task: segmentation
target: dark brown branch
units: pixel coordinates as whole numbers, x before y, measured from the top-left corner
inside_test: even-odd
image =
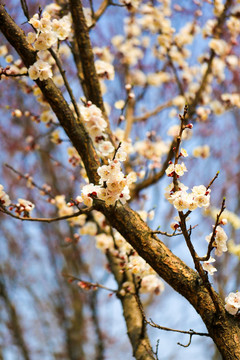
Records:
[[[167,56],[168,60],[171,68],[172,68],[175,78],[176,82],[178,86],[179,92],[181,96],[184,96],[184,91],[183,86],[178,75],[177,70],[171,57],[168,51]]]
[[[97,283],[95,283],[88,281],[82,279],[73,275],[67,274],[62,274],[62,276],[68,278],[68,280],[71,284],[74,280],[74,282],[79,282],[78,286],[83,289],[90,290],[95,290],[99,288],[102,289],[106,290],[112,293],[117,293],[118,291],[119,290],[112,289],[101,284]],[[82,287],[81,285],[82,283]]]
[[[73,214],[59,217],[51,218],[35,218],[18,216],[14,214],[9,211],[4,207],[0,204],[0,212],[4,213],[14,218],[22,221],[41,222],[49,223],[59,221],[65,220],[77,217],[82,214],[84,214],[89,213],[92,209],[93,208],[89,208],[80,210]]]
[[[138,306],[136,299],[138,296],[136,293],[136,289],[131,272],[125,271],[124,273],[120,272],[121,268],[118,259],[109,252],[107,256],[111,270],[118,284],[120,291],[122,288],[122,284],[127,281],[130,284],[131,290],[127,292],[124,296],[121,296],[119,291],[119,298],[121,302],[123,310],[123,314],[126,322],[128,336],[130,340],[132,346],[133,352],[133,356],[138,360],[155,360],[155,357],[151,347],[149,339],[146,331],[146,327],[144,323],[143,318]]]
[[[92,25],[89,28],[90,31],[94,26],[95,28],[95,26],[97,22],[101,17],[103,15],[107,8],[110,4],[111,3],[110,0],[103,0],[103,1],[96,12],[93,13],[93,21]],[[92,4],[92,1],[91,2]]]
[[[78,0],[70,0],[69,3],[72,16],[75,33],[75,37],[77,42],[79,55],[81,60],[82,68],[83,73],[85,81],[85,85],[88,91],[88,99],[94,104],[101,109],[106,118],[107,118],[103,102],[100,86],[99,80],[97,75],[94,63],[94,56],[92,50],[91,43],[89,35],[88,30],[84,16],[81,2]]]
[[[45,98],[49,103],[56,115],[60,123],[69,137],[73,145],[76,149],[81,157],[85,166],[90,182],[98,183],[99,177],[97,173],[97,169],[100,165],[100,164],[90,138],[86,131],[84,126],[81,122],[76,120],[61,92],[55,85],[51,79],[49,79],[44,81],[36,80],[36,82],[40,88]],[[0,29],[9,42],[15,49],[18,53],[27,67],[31,66],[36,60],[36,51],[29,45],[23,32],[15,23],[5,10],[3,5],[0,5]]]

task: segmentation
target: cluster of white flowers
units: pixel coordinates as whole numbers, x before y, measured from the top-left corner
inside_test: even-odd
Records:
[[[41,19],[37,13],[28,22],[37,30],[37,34],[32,32],[28,33],[27,38],[29,43],[34,43],[33,45],[36,50],[47,50],[59,40],[65,40],[70,35],[72,22],[70,13],[64,16],[60,19],[55,19],[51,20],[51,16],[46,10],[42,14]]]
[[[82,202],[88,207],[92,205],[93,199],[95,197],[105,201],[106,205],[114,205],[119,199],[123,205],[126,201],[130,199],[129,185],[137,179],[135,173],[131,173],[125,176],[121,170],[121,164],[119,160],[121,160],[117,157],[118,153],[122,160],[122,152],[118,151],[114,160],[109,160],[109,165],[104,165],[98,168],[98,173],[100,177],[99,185],[90,184],[83,186],[81,193],[81,197],[77,197],[77,201]]]
[[[10,205],[11,204],[11,200],[10,200],[8,195],[5,193],[3,185],[0,184],[0,201],[1,205],[6,206],[6,207]]]
[[[227,246],[226,244],[228,239],[227,235],[224,230],[221,226],[217,226],[214,240],[213,245],[214,248],[215,246],[215,253],[217,256],[221,256],[223,252],[226,252],[227,250]],[[207,242],[210,242],[213,234],[213,232],[206,237]]]
[[[240,292],[233,293],[231,292],[225,299],[225,308],[231,315],[235,315],[239,312],[240,308]]]
[[[38,80],[36,79],[42,80],[40,81],[47,80],[48,78],[52,78],[52,74],[51,65],[48,63],[40,59],[39,58],[29,69],[29,75],[32,80]]]
[[[175,173],[178,177],[185,175],[184,174],[184,172],[187,172],[187,169],[184,163],[182,162],[181,164],[177,164],[175,165],[172,163],[170,164],[166,170],[166,173],[168,177],[173,177]]]
[[[149,274],[151,275],[144,276],[142,279],[141,283],[141,287],[140,291],[143,293],[154,293],[157,295],[163,292],[164,290],[164,284],[160,278],[153,274]]]
[[[64,40],[69,37],[71,30],[71,25],[72,23],[70,13],[64,16],[60,19],[56,19],[51,20],[51,14],[45,10],[42,14],[41,19],[39,14],[35,14],[28,22],[35,28],[37,32],[32,32],[28,33],[27,37],[27,41],[31,44],[33,44],[34,48],[40,52],[49,49],[59,41]],[[39,78],[42,81],[52,77],[52,72],[50,64],[40,58],[29,68],[29,75],[31,79],[35,80]]]
[[[24,215],[28,214],[34,209],[35,205],[31,202],[27,200],[20,198],[19,197],[18,202],[15,206],[16,208],[15,212],[19,215],[21,215],[22,212]]]
[[[109,155],[113,155],[115,149],[111,142],[107,140],[107,135],[103,133],[107,127],[107,123],[102,116],[102,112],[97,106],[93,104],[89,101],[85,106],[81,106],[79,107],[82,118],[95,147],[98,152],[100,156],[108,157]]]
[[[108,62],[101,60],[96,60],[95,62],[95,66],[97,74],[101,79],[113,80],[114,78],[115,72],[114,74],[114,69],[113,65]]]
[[[211,264],[216,261],[213,257],[210,257],[209,260],[205,261],[204,261],[202,265],[204,270],[208,272],[209,275],[212,275],[218,270]]]
[[[179,190],[174,192],[174,186],[175,185],[171,184],[166,188],[165,198],[166,197],[170,203],[174,205],[174,206],[178,211],[182,211],[186,209],[192,211],[199,207],[200,208],[204,207],[205,208],[209,206],[210,204],[210,189],[207,190],[205,186],[204,185],[194,186],[191,193],[187,193],[187,191],[188,187],[179,182],[178,187],[179,185]]]

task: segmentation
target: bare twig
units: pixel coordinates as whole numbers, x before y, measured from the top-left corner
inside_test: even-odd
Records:
[[[63,70],[61,62],[54,50],[50,48],[51,49],[48,49],[50,53],[54,59],[61,74],[66,88],[67,90],[73,105],[75,111],[78,118],[79,120],[81,116],[80,113],[79,108],[76,101],[71,88],[67,79],[66,74],[65,76],[65,71]]]
[[[163,110],[171,106],[172,104],[172,100],[169,101],[156,107],[154,110],[146,112],[146,113],[140,116],[134,118],[133,121],[134,122],[139,122],[144,121],[151,117],[156,115]]]
[[[219,175],[219,170],[214,177],[210,182],[206,188],[208,190],[211,186],[215,180],[216,180]]]
[[[55,198],[48,190],[43,187],[42,187],[33,181],[31,181],[32,186],[33,186],[43,193],[47,195],[51,198],[53,199]],[[28,181],[30,176],[28,175],[30,174],[25,175],[20,172],[12,167],[12,166],[6,163],[4,165],[16,174],[22,178]]]
[[[152,234],[160,234],[165,236],[170,237],[181,235],[183,235],[183,233],[181,232],[176,233],[176,229],[172,234],[170,234],[166,232],[161,232],[163,231],[155,230],[157,231],[153,231]],[[199,225],[196,225],[192,227],[190,226],[191,227],[187,230],[190,234],[192,230],[193,229],[195,228]]]
[[[89,28],[90,31],[94,26],[95,28],[95,26],[97,22],[101,17],[104,13],[109,5],[111,5],[111,4],[110,0],[103,0],[103,1],[96,12],[92,11],[93,22],[91,26]],[[92,4],[92,1],[89,3]]]
[[[94,290],[98,288],[99,288],[103,289],[112,293],[118,293],[118,290],[112,289],[101,284],[97,283],[90,282],[69,274],[62,274],[62,276],[68,278],[68,281],[71,282],[75,281],[79,282],[79,287],[80,287],[87,290]]]
[[[89,208],[80,210],[73,214],[69,215],[62,216],[53,218],[39,218],[23,217],[15,215],[9,211],[3,206],[0,203],[0,212],[4,213],[14,218],[23,221],[42,222],[49,223],[64,220],[77,217],[82,214],[84,214],[89,213],[92,209],[93,208]]]
[[[30,18],[28,8],[26,1],[27,0],[21,0],[21,6],[24,14],[28,21]]]
[[[208,333],[196,332],[195,331],[191,329],[188,331],[175,329],[167,327],[161,326],[155,323],[152,319],[148,320],[145,313],[142,305],[138,298],[135,296],[140,310],[142,314],[144,321],[152,327],[162,330],[167,331],[176,332],[189,335],[190,335],[191,338],[194,335],[210,337],[210,336]],[[179,345],[187,347],[186,346],[178,343]],[[188,347],[190,345],[189,343]]]

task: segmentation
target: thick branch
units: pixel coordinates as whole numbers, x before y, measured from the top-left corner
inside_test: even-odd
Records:
[[[92,101],[95,105],[99,107],[106,116],[101,93],[100,85],[96,71],[94,63],[94,56],[93,54],[87,25],[85,20],[81,3],[79,0],[70,0],[70,8],[72,16],[74,27],[75,33],[75,37],[77,42],[79,54],[81,60],[83,73],[88,94],[88,100]]]
[[[55,113],[66,133],[83,160],[90,182],[97,183],[99,178],[97,173],[97,169],[100,164],[90,138],[83,125],[81,122],[76,120],[61,92],[55,85],[51,79],[43,81],[37,80],[36,81],[43,94]],[[31,66],[36,60],[36,53],[26,40],[24,32],[17,26],[13,20],[7,13],[3,5],[0,4],[0,29],[9,42],[15,49],[18,53],[27,67]]]
[[[218,302],[220,312],[217,313],[215,307],[209,294],[197,273],[190,268],[176,256],[158,239],[153,235],[151,230],[129,206],[106,207],[102,202],[96,202],[97,209],[104,213],[110,224],[118,230],[121,234],[152,267],[164,280],[178,292],[187,299],[201,316],[207,328],[210,335],[218,347],[219,350],[225,360],[240,359],[240,330],[239,325],[236,319],[226,313],[221,299],[217,293],[213,290],[214,295]]]

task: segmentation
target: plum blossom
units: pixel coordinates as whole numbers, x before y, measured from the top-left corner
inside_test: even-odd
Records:
[[[215,253],[217,256],[221,256],[223,252],[226,252],[227,250],[227,245],[226,245],[228,238],[225,232],[221,226],[218,226],[216,230],[216,233],[215,238],[213,243],[213,247],[215,247]],[[211,242],[210,241],[212,237],[212,233],[206,237],[207,242]]]
[[[31,66],[30,66],[29,70],[28,70],[30,78],[33,80],[38,80],[36,79],[42,80],[40,81],[47,80],[48,78],[52,78],[52,73],[51,66],[46,62],[42,60],[38,60]]]
[[[171,164],[169,165],[165,172],[166,172],[167,176],[172,177],[175,172],[178,176],[183,176],[185,171],[186,173],[187,171],[187,169],[184,163],[183,162],[180,164],[175,164],[177,165]]]
[[[129,185],[137,179],[135,173],[129,173],[126,177],[123,173],[121,169],[121,165],[119,161],[115,159],[116,160],[109,160],[109,164],[99,167],[97,171],[99,176],[100,176],[99,185],[89,184],[82,188],[81,197],[79,197],[79,201],[83,201],[86,206],[91,206],[93,201],[93,197],[95,196],[101,200],[105,201],[106,205],[114,205],[119,199],[123,205],[126,201],[130,199]]]
[[[240,292],[236,292],[236,293],[231,292],[225,299],[225,307],[226,311],[227,311],[232,315],[236,315],[238,312],[240,308]]]
[[[3,185],[0,184],[0,204],[4,206],[9,206],[11,204],[11,200],[10,200],[8,195],[5,193]]]
[[[214,272],[218,270],[211,264],[216,261],[213,257],[210,257],[209,260],[203,262],[202,267],[203,265],[203,269],[209,273],[209,275],[213,275]]]
[[[141,293],[154,293],[158,295],[159,294],[164,290],[164,285],[161,279],[159,279],[156,275],[152,274],[149,275],[145,276],[144,276],[141,282],[141,290],[140,288]]]
[[[101,60],[96,60],[95,64],[97,75],[101,78],[103,78],[109,80],[113,80],[114,78],[114,66],[109,63],[105,61]]]
[[[19,197],[18,202],[16,205],[16,213],[19,215],[21,215],[21,213],[24,213],[24,215],[28,214],[34,209],[35,205],[31,202],[27,200],[20,198]]]

